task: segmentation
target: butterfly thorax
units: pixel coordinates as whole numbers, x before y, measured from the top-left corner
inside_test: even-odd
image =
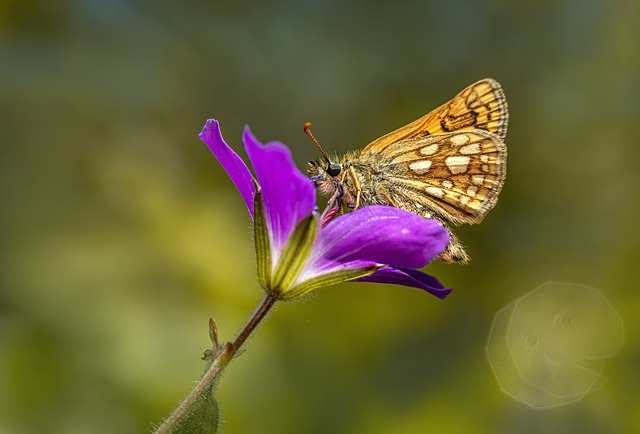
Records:
[[[340,186],[341,188],[341,202],[348,207],[376,205],[393,205],[389,198],[380,188],[398,175],[392,166],[385,164],[384,160],[377,154],[369,153],[362,154],[358,151],[353,151],[341,156],[335,156],[331,159],[341,166],[340,173],[334,176],[328,173],[329,162],[325,157],[309,163],[308,173],[311,177],[315,177],[316,185],[323,195],[332,196]]]

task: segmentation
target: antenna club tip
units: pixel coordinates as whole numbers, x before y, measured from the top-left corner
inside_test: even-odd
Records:
[[[329,158],[313,135],[310,130],[311,123],[307,121],[304,125],[304,130],[306,134],[310,137],[317,147],[323,156],[324,157],[328,160]]]

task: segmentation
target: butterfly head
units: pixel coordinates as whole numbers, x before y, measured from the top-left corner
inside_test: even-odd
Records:
[[[342,164],[336,163],[331,163],[329,159],[322,157],[314,161],[309,161],[309,166],[307,170],[310,178],[323,194],[331,194],[336,191],[337,187],[340,183],[343,168]]]

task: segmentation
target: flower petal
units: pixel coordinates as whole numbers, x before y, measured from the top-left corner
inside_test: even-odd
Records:
[[[336,218],[323,229],[319,238],[316,254],[316,259],[322,263],[321,259],[332,262],[349,262],[357,260],[366,260],[397,267],[420,268],[428,263],[445,248],[449,241],[449,234],[439,221],[427,219],[403,210],[387,206],[368,206]]]
[[[208,119],[202,131],[198,137],[207,144],[211,151],[221,164],[230,177],[243,198],[252,218],[254,214],[254,196],[256,189],[251,173],[246,165],[242,160],[225,142],[221,134],[218,121],[214,119]]]
[[[280,142],[273,142],[263,145],[252,135],[248,127],[246,126],[243,137],[247,153],[250,159],[260,186],[263,200],[266,223],[272,235],[272,248],[276,256],[272,260],[277,261],[277,257],[296,225],[303,219],[311,215],[315,206],[315,189],[313,183],[296,168],[288,148]]]
[[[382,267],[371,275],[355,280],[359,282],[374,282],[395,284],[422,289],[439,298],[444,299],[454,289],[450,288],[446,288],[434,277],[424,273],[418,270],[402,268]]]

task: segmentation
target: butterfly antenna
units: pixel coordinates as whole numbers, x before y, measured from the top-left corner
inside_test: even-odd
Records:
[[[304,125],[304,130],[307,135],[311,138],[319,150],[322,155],[329,161],[329,157],[328,156],[322,148],[310,130],[311,124],[310,122],[306,122]]]

